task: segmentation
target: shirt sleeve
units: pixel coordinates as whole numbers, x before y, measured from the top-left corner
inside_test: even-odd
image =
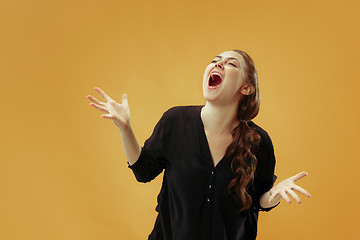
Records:
[[[167,130],[166,111],[156,125],[153,131],[151,136],[145,141],[143,146],[142,146],[140,155],[138,159],[135,163],[131,165],[127,162],[128,166],[133,172],[138,182],[142,182],[144,183],[149,182],[157,177],[166,167],[168,161],[167,158]]]
[[[274,148],[270,137],[264,130],[264,134],[261,135],[262,138],[258,149],[255,154],[257,158],[257,165],[255,173],[254,183],[253,186],[254,186],[253,190],[254,190],[252,198],[253,202],[253,208],[259,211],[265,211],[267,212],[274,208],[280,204],[280,202],[274,206],[269,208],[265,208],[261,207],[260,203],[260,199],[263,194],[268,191],[274,186],[274,183],[278,177],[274,174],[276,161],[274,153]]]

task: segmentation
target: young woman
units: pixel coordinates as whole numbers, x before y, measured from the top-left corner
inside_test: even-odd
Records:
[[[122,94],[122,104],[117,103],[99,88],[94,88],[106,102],[101,102],[90,95],[86,96],[92,101],[90,105],[105,113],[101,116],[112,120],[119,129],[129,166],[139,182],[150,182],[164,170],[162,187],[157,198],[158,203],[155,209],[158,213],[154,227],[148,238],[154,240],[249,240],[256,239],[257,233],[258,211],[269,211],[278,205],[283,197],[290,204],[289,194],[301,205],[301,200],[294,191],[301,193],[310,198],[310,194],[294,182],[309,174],[301,172],[282,181],[274,186],[277,177],[274,173],[276,160],[271,139],[267,132],[251,120],[259,113],[260,96],[255,65],[249,55],[239,49],[224,52],[213,58],[210,64],[206,67],[203,78],[203,94],[206,101],[205,105],[177,106],[167,110],[156,125],[151,136],[147,139],[142,147],[136,139],[130,124],[130,112],[126,94]]]

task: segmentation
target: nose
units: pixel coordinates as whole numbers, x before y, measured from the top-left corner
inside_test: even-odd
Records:
[[[215,67],[219,67],[221,70],[223,67],[223,61],[220,61],[216,63],[215,66]]]

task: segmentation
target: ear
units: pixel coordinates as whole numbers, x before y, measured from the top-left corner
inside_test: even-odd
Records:
[[[238,91],[239,92],[240,92],[244,95],[249,95],[254,92],[254,90],[253,86],[249,84],[244,84],[246,85],[241,86]]]

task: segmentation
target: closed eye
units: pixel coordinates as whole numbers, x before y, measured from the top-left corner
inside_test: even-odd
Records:
[[[233,63],[228,63],[230,64],[235,67],[237,66]],[[215,60],[213,60],[211,63],[218,62]]]

